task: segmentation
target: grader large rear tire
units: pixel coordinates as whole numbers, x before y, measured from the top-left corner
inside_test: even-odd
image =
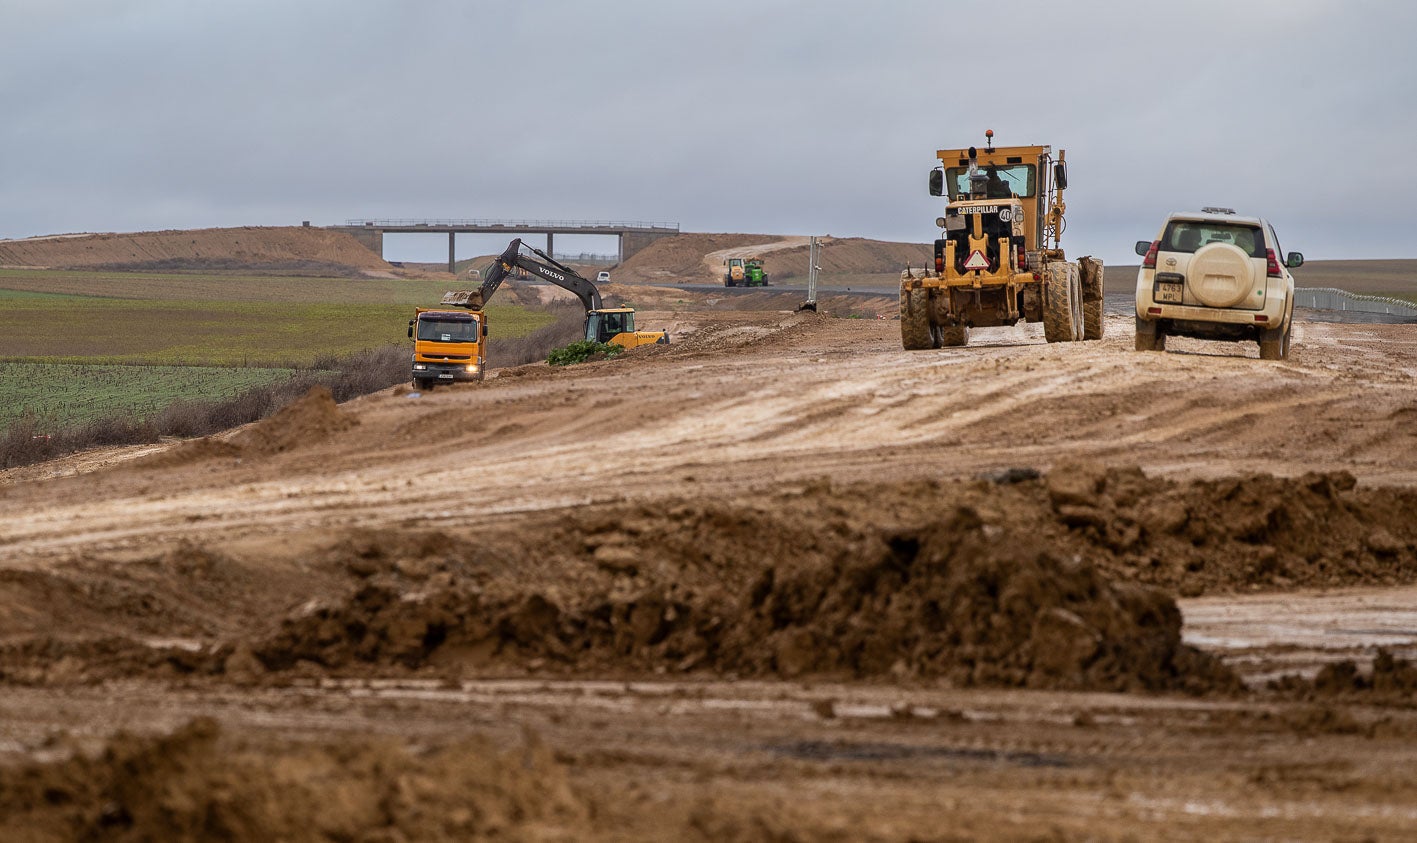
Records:
[[[1083,312],[1084,340],[1101,340],[1104,335],[1103,310],[1103,302],[1099,300],[1090,302],[1085,301],[1083,305]]]
[[[920,350],[933,348],[934,344],[928,311],[928,290],[906,290],[902,289],[900,296],[900,321],[903,349],[908,350]]]
[[[1048,263],[1043,281],[1043,319],[1045,338],[1049,343],[1074,341],[1082,337],[1081,291],[1076,264],[1060,262]]]

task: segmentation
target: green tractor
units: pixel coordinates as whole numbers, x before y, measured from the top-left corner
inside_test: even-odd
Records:
[[[744,286],[768,286],[768,274],[764,271],[762,259],[757,258],[751,258],[746,261],[744,277]]]

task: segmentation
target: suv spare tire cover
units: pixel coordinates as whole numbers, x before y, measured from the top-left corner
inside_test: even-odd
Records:
[[[1192,294],[1203,304],[1213,307],[1231,307],[1243,301],[1253,291],[1251,258],[1241,249],[1228,243],[1211,243],[1196,251],[1189,262],[1187,270],[1187,282]]]

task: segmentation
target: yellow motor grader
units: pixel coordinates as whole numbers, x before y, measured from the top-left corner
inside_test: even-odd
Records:
[[[946,149],[936,152],[941,163],[930,172],[930,194],[947,198],[943,216],[935,220],[941,235],[934,243],[933,267],[904,270],[900,283],[900,316],[903,347],[908,350],[967,345],[970,327],[1012,326],[1019,321],[1042,322],[1048,343],[1102,338],[1102,262],[1089,256],[1069,263],[1059,243],[1065,226],[1063,193],[1068,184],[1064,149],[1054,160],[1050,146],[993,147],[993,131],[988,130],[986,148]]]

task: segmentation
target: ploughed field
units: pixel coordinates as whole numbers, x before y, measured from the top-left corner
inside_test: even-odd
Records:
[[[1417,575],[1417,336],[1406,326],[1299,322],[1289,361],[1259,362],[1254,346],[1177,341],[1167,354],[1131,352],[1130,320],[1111,314],[1105,341],[1047,346],[1038,326],[976,331],[970,348],[904,353],[897,322],[762,311],[643,311],[643,326],[672,325],[675,343],[569,368],[506,368],[484,383],[415,394],[403,386],[337,406],[318,391],[259,424],[206,440],[95,452],[0,474],[0,838],[109,838],[802,840],[1406,838],[1417,825],[1417,648],[1411,606]]]

